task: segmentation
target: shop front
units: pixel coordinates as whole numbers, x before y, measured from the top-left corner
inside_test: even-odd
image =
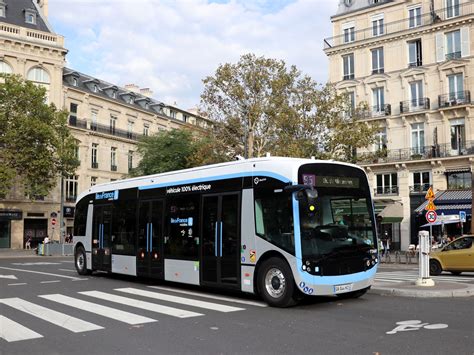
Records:
[[[379,237],[386,249],[387,243],[388,243],[390,251],[400,250],[401,242],[401,231],[400,224],[403,219],[403,205],[398,202],[387,203],[375,204],[375,207],[377,219]]]
[[[23,218],[23,214],[21,210],[9,209],[0,209],[0,248],[11,248],[11,242],[12,238],[11,229],[12,231],[11,224],[11,220],[20,220]]]

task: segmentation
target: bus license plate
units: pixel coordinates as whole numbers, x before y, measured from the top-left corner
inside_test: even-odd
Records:
[[[334,293],[343,293],[347,292],[352,291],[353,286],[352,282],[351,284],[335,285],[334,288]]]

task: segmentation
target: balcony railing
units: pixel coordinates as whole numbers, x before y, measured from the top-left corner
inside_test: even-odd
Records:
[[[67,195],[65,199],[68,202],[75,202],[77,197],[76,195]]]
[[[410,194],[422,194],[427,192],[431,185],[429,184],[414,184],[416,185],[409,186],[409,190]]]
[[[430,99],[428,98],[418,98],[418,99],[403,101],[400,102],[400,113],[404,113],[413,112],[430,109]]]
[[[343,80],[353,80],[355,78],[354,74],[347,74],[343,75]]]
[[[96,169],[99,167],[98,162],[92,162],[91,164],[91,168]]]
[[[391,114],[391,105],[389,104],[385,104],[383,105],[376,105],[372,107],[372,117],[383,116],[390,116]]]
[[[0,21],[0,34],[5,35],[12,37],[12,36],[21,38],[31,42],[32,41],[37,42],[39,41],[49,45],[52,45],[62,47],[64,46],[64,37],[59,35],[54,34],[35,30],[23,27],[10,24],[4,23]]]
[[[456,51],[458,52],[454,52],[446,54],[446,60],[450,60],[457,59],[461,58],[461,51]]]
[[[111,165],[111,171],[117,171],[117,165]]]
[[[450,143],[442,144],[437,144],[429,146],[399,149],[392,149],[384,151],[384,154],[372,153],[357,153],[357,159],[358,163],[365,164],[380,163],[397,162],[418,160],[451,157],[467,155],[474,155],[474,141],[467,141],[461,143],[459,146],[455,147]]]
[[[399,193],[399,187],[397,186],[389,186],[381,187],[379,186],[375,188],[374,191],[375,196],[379,196],[384,195],[382,196],[392,195],[390,196],[398,195]]]
[[[438,97],[438,104],[440,108],[461,105],[463,105],[471,103],[470,92],[471,91],[456,91],[458,92],[453,92],[448,94],[440,95]]]
[[[404,31],[431,25],[432,24],[462,16],[468,15],[474,13],[474,4],[471,0],[464,3],[459,5],[459,11],[452,11],[454,7],[438,9],[430,13],[426,13],[420,16],[416,16],[416,22],[419,26],[413,26],[413,17],[411,21],[412,26],[410,26],[410,17],[405,19],[384,24],[383,33],[375,37],[373,34],[373,26],[360,30],[354,32],[354,41],[346,42],[343,34],[324,39],[324,49],[327,49],[348,43],[352,43],[372,38],[378,38]]]
[[[82,120],[70,114],[69,119],[69,125],[75,127],[86,129],[96,132],[110,135],[128,139],[133,140],[138,140],[139,135],[129,131],[119,129],[112,127],[91,122],[89,126],[87,120]]]

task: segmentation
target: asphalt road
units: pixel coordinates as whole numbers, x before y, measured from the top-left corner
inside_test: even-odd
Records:
[[[341,300],[333,297],[309,299],[297,307],[282,309],[269,308],[256,298],[234,293],[219,293],[177,285],[99,274],[89,277],[80,277],[74,272],[72,258],[35,258],[0,259],[0,354],[175,354],[179,353],[196,354],[273,354],[277,353],[314,354],[474,354],[474,298],[423,299],[375,295],[370,293],[357,300]]]

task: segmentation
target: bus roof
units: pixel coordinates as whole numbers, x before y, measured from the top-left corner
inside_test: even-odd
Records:
[[[293,182],[297,181],[297,172],[300,165],[309,164],[325,163],[350,166],[362,170],[359,166],[352,164],[330,160],[321,160],[281,157],[264,157],[258,158],[246,159],[180,170],[132,178],[94,185],[79,194],[77,201],[90,194],[106,191],[119,190],[138,187],[139,188],[149,188],[161,186],[171,186],[202,181],[228,178],[234,177],[238,174],[250,173],[258,175],[262,175],[269,174],[278,177],[281,181]]]

